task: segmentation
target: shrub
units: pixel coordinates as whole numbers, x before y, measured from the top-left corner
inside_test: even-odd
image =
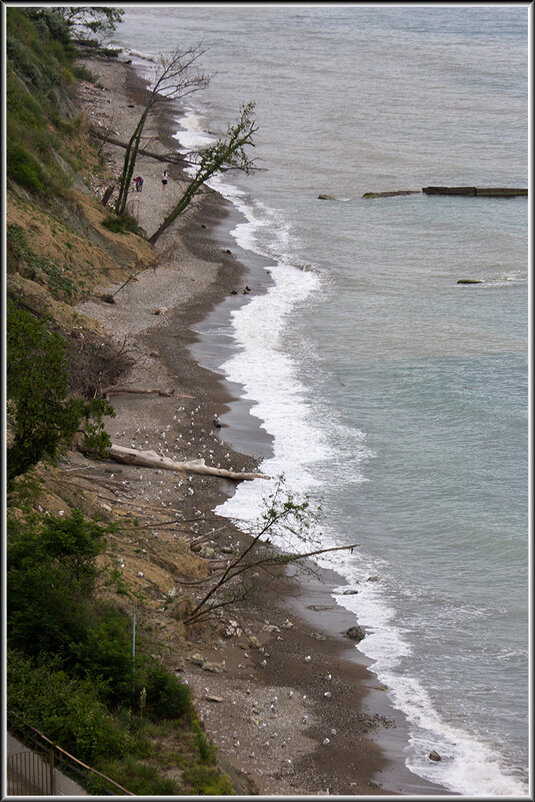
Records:
[[[154,719],[172,719],[179,718],[190,711],[191,705],[191,698],[189,688],[178,680],[174,674],[161,664],[154,662],[145,671],[138,683],[142,682],[147,694],[147,713]]]
[[[123,213],[119,215],[113,214],[106,217],[102,224],[107,229],[115,233],[127,233],[129,232],[143,235],[143,231],[139,226],[136,220],[133,216],[126,213]]]
[[[42,459],[55,459],[60,450],[72,437],[77,430],[83,418],[101,421],[104,415],[113,413],[112,407],[101,399],[85,402],[81,399],[67,397],[67,372],[65,356],[66,343],[59,334],[47,331],[44,319],[38,320],[25,310],[18,307],[8,298],[7,310],[7,398],[13,402],[13,411],[8,419],[13,426],[14,440],[7,450],[8,462],[7,476],[9,482]]]
[[[35,194],[47,195],[47,188],[46,177],[41,166],[35,157],[23,146],[19,144],[8,144],[6,162],[8,177]]]
[[[207,739],[205,734],[200,724],[196,718],[192,723],[192,728],[196,746],[200,755],[201,762],[205,764],[212,765],[216,764],[217,752],[213,743]]]
[[[132,739],[126,730],[122,729],[114,722],[100,698],[98,683],[91,680],[73,678],[61,669],[59,659],[48,657],[39,661],[34,661],[16,652],[10,652],[8,662],[8,709],[24,722],[43,731],[46,736],[83,760],[94,761],[100,757],[122,757],[132,749]]]
[[[72,662],[83,644],[87,642],[87,633],[90,611],[90,597],[93,590],[97,571],[95,559],[104,547],[106,529],[91,521],[85,520],[81,512],[74,510],[71,516],[33,516],[24,521],[8,518],[7,569],[7,583],[8,601],[7,616],[9,645],[29,655],[37,656],[44,653],[61,654],[63,660]]]

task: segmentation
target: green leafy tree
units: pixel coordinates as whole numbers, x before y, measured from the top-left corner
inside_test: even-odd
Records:
[[[38,655],[42,653],[71,653],[74,645],[85,641],[89,610],[87,603],[94,589],[97,574],[96,557],[104,549],[106,529],[99,524],[85,518],[80,511],[74,510],[70,516],[38,516],[23,521],[8,518],[7,566],[8,616],[8,643],[30,655]]]
[[[113,408],[101,398],[88,401],[78,398],[67,398],[67,370],[65,354],[66,344],[61,335],[47,330],[45,319],[38,320],[25,310],[17,308],[9,298],[7,304],[7,420],[12,432],[12,439],[7,449],[7,475],[8,483],[43,459],[55,459],[65,445],[70,441],[84,419],[98,421],[92,433],[98,436],[96,441],[100,450],[109,444],[109,438],[103,437],[98,424],[104,414],[114,414]]]
[[[142,136],[148,116],[158,102],[163,98],[181,99],[193,93],[205,89],[211,78],[197,71],[196,64],[205,51],[200,45],[196,45],[184,50],[175,49],[169,56],[160,55],[156,68],[149,97],[127,145],[120,182],[118,197],[115,206],[115,211],[118,216],[125,213],[128,191],[131,184]]]
[[[254,162],[245,151],[246,146],[254,147],[253,136],[257,129],[254,117],[255,103],[250,102],[241,107],[239,120],[233,125],[228,126],[226,137],[218,139],[215,143],[200,150],[195,156],[198,161],[198,166],[195,176],[176,205],[155,233],[151,236],[149,241],[154,244],[166,228],[188,207],[196,193],[209,178],[223,170],[233,168],[249,173],[254,166]]]

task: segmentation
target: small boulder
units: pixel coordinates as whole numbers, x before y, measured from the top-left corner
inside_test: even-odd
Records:
[[[155,315],[163,315],[168,311],[167,307],[158,307],[154,312]]]
[[[439,762],[441,760],[441,756],[434,750],[428,754],[429,759],[435,762]]]
[[[336,200],[336,197],[326,194],[319,194],[318,197],[318,199],[325,200]]]
[[[203,669],[212,673],[223,673],[223,668],[222,664],[211,662],[205,661],[202,666]]]
[[[365,632],[361,627],[357,626],[352,626],[346,630],[346,636],[350,638],[359,642],[365,637]]]

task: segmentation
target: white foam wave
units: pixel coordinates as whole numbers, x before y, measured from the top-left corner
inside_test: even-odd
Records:
[[[407,675],[401,666],[403,657],[410,657],[410,651],[402,629],[396,619],[396,613],[387,604],[381,588],[381,581],[370,583],[364,575],[376,566],[362,562],[360,569],[357,562],[352,566],[340,563],[334,568],[358,590],[357,595],[343,595],[343,587],[335,589],[333,596],[341,606],[355,613],[359,623],[366,631],[366,638],[359,643],[358,650],[374,661],[372,670],[386,687],[392,704],[404,713],[409,724],[409,747],[406,764],[411,771],[454,792],[474,796],[525,796],[528,790],[526,785],[502,766],[494,749],[479,735],[454,725],[438,714],[427,691],[418,679]],[[442,760],[437,764],[429,760],[429,753],[434,750],[440,754]]]
[[[312,408],[305,403],[306,389],[296,380],[296,367],[293,358],[282,350],[280,341],[288,316],[296,304],[305,299],[317,286],[318,277],[311,273],[304,273],[284,264],[273,265],[274,284],[265,295],[253,297],[248,304],[233,313],[234,338],[241,350],[221,367],[229,379],[242,385],[245,398],[253,402],[251,413],[263,421],[262,426],[274,436],[273,456],[263,461],[260,467],[261,471],[273,477],[270,487],[274,489],[276,477],[284,473],[289,486],[304,492],[319,484],[310,470],[312,464],[328,458],[331,453],[325,435],[312,416]],[[234,496],[218,508],[218,513],[250,521],[257,517],[267,485],[264,480],[241,484]]]
[[[213,135],[206,132],[203,126],[202,117],[197,111],[190,109],[182,116],[175,119],[181,127],[173,136],[186,151],[195,151],[214,143],[216,139]],[[187,172],[195,173],[196,167],[187,168]]]
[[[139,59],[145,62],[150,62],[155,63],[158,61],[158,57],[152,54],[147,53],[133,49],[126,49],[126,48],[122,51],[127,55]]]

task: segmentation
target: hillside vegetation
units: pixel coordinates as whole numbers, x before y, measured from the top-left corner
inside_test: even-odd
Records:
[[[153,653],[159,651],[149,632],[138,632],[136,656],[132,658],[132,606],[144,601],[133,593],[106,553],[118,522],[92,511],[89,500],[75,504],[67,475],[58,480],[57,459],[68,449],[77,430],[84,429],[97,455],[108,442],[102,419],[114,412],[101,392],[129,368],[129,358],[95,321],[76,312],[75,303],[153,263],[156,255],[144,237],[132,232],[114,233],[103,225],[107,213],[93,187],[106,181],[106,167],[89,135],[89,122],[76,106],[77,81],[96,81],[84,66],[74,36],[80,36],[79,16],[74,21],[65,15],[70,9],[13,7],[6,9],[7,274],[6,342],[7,346],[7,707],[10,726],[34,726],[57,744],[137,794],[233,794],[229,778],[218,769],[216,751],[205,736],[186,686]],[[97,9],[84,18],[86,34],[114,21]],[[87,790],[97,794],[100,789],[96,776]],[[120,521],[123,528],[136,522]]]

